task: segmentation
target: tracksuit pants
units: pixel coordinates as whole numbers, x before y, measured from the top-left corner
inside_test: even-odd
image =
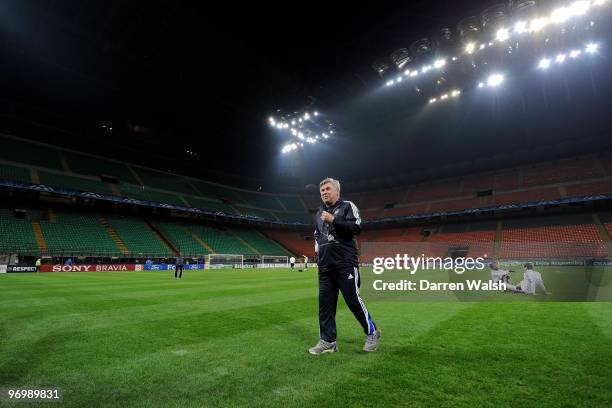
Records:
[[[182,278],[183,269],[183,265],[175,265],[175,278],[177,278],[177,272],[179,278]]]
[[[320,338],[328,342],[335,342],[337,333],[335,318],[339,291],[341,292],[346,303],[349,308],[363,328],[365,334],[372,334],[376,329],[374,322],[366,307],[364,302],[359,293],[360,281],[359,269],[355,267],[346,267],[340,269],[323,272],[319,272],[319,314]]]

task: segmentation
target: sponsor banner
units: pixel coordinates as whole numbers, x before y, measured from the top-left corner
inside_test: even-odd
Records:
[[[142,265],[132,264],[105,264],[83,265],[70,265],[72,266],[56,264],[54,265],[42,265],[40,269],[43,272],[102,272],[106,271],[110,272],[125,271],[135,271],[142,270]]]
[[[11,273],[21,273],[32,272],[36,272],[36,266],[26,266],[10,265],[8,266],[7,267],[6,272]]]
[[[176,265],[172,264],[145,264],[144,266],[144,270],[146,271],[155,270],[174,270]],[[204,269],[204,265],[202,264],[191,264],[187,265],[184,265],[183,269],[186,270],[193,270]]]
[[[7,265],[0,265],[0,273],[6,273],[7,271]]]

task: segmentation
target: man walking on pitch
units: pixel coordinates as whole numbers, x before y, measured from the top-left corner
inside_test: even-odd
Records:
[[[320,182],[320,193],[323,204],[318,210],[316,218],[315,241],[315,250],[317,254],[319,271],[318,275],[319,285],[319,315],[320,339],[316,346],[309,349],[310,353],[316,355],[327,353],[337,352],[335,317],[339,290],[341,292],[347,305],[362,326],[366,335],[366,339],[363,350],[368,352],[376,350],[380,336],[380,331],[374,323],[359,293],[360,282],[356,236],[361,230],[361,219],[357,208],[351,201],[345,201],[340,198],[340,182],[331,178],[327,178]]]
[[[176,258],[175,265],[175,280],[177,277],[177,273],[179,279],[182,279],[183,268],[184,262],[183,258],[179,256],[179,257]],[[180,270],[180,274],[179,272]]]

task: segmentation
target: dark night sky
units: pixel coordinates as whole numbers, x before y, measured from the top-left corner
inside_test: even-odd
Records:
[[[460,105],[442,107],[434,114],[423,111],[423,100],[411,95],[387,95],[371,65],[374,60],[441,27],[455,24],[459,19],[481,9],[483,1],[424,1],[395,5],[316,3],[299,3],[294,10],[286,5],[215,3],[215,7],[175,1],[0,1],[0,74],[2,121],[7,132],[145,164],[237,184],[269,185],[278,180],[296,185],[316,181],[320,176],[333,175],[349,180],[384,178],[394,174],[416,172],[424,179],[434,174],[426,170],[487,157],[481,167],[504,164],[495,156],[510,151],[533,153],[540,146],[568,140],[570,152],[581,137],[580,145],[600,149],[602,143],[583,141],[610,129],[604,103],[610,97],[607,57],[601,56],[598,66],[589,66],[588,75],[575,71],[536,81],[528,72],[516,79],[525,85],[522,90],[487,96],[464,95]],[[338,140],[308,149],[290,158],[279,155],[283,137],[267,126],[266,119],[275,109],[295,110],[312,102],[338,124]],[[184,156],[187,147],[200,155],[194,159]],[[104,123],[114,126],[110,134],[99,127]],[[297,174],[296,178],[280,177],[290,170]]]

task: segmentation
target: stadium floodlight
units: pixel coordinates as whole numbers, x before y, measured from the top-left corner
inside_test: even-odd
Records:
[[[493,74],[488,77],[487,81],[487,85],[491,87],[496,87],[500,85],[504,80],[504,76],[500,74]]]
[[[528,26],[526,22],[524,21],[519,21],[515,23],[514,28],[514,32],[518,34],[520,34],[524,33],[528,31]]]
[[[471,54],[475,51],[476,46],[475,43],[471,42],[467,44],[466,43],[465,49],[466,53]]]
[[[598,48],[598,44],[596,43],[588,43],[585,49],[586,52],[591,54],[596,52]]]
[[[568,10],[571,16],[580,16],[586,14],[590,8],[591,4],[591,2],[587,0],[577,0],[579,1],[575,1],[567,7]]]
[[[446,59],[438,59],[433,63],[434,68],[438,69],[441,68],[446,65]]]
[[[537,32],[542,30],[543,28],[547,26],[549,22],[548,18],[542,17],[540,18],[536,18],[531,21],[529,26],[529,30],[533,32]]]
[[[433,68],[429,65],[426,65],[422,67],[421,72],[424,73],[425,73],[432,69]]]
[[[457,61],[458,57],[454,56],[452,57],[452,61]]]
[[[291,123],[294,127],[296,125],[296,121],[294,120],[292,120]]]
[[[396,80],[397,83],[402,82],[402,77],[400,76],[398,76]]]
[[[485,45],[484,43],[480,45],[479,49],[482,50],[486,47],[486,43]]]
[[[509,32],[510,31],[506,28],[499,28],[496,34],[496,40],[502,42],[508,40],[510,35]]]
[[[332,130],[331,129],[329,133],[331,134],[334,134],[334,131]]]
[[[437,98],[431,98],[429,101],[430,105],[432,103],[435,103],[437,100]]]
[[[566,57],[566,55],[564,54],[558,54],[555,59],[556,62],[559,63],[563,63],[565,61]]]
[[[562,23],[568,20],[571,16],[570,10],[569,9],[565,7],[561,7],[561,8],[556,9],[551,13],[550,20],[553,23]]]
[[[551,63],[551,60],[547,58],[542,58],[539,63],[538,66],[538,68],[543,70],[548,69]]]
[[[327,139],[328,137],[329,139],[329,135],[325,134],[327,133],[322,133],[323,138]]]
[[[314,111],[313,115],[314,113],[314,116],[318,116],[319,115],[318,111]]]
[[[310,116],[308,112],[307,111],[304,115],[304,120],[309,120],[310,118]]]
[[[448,98],[448,94],[442,94],[440,97],[441,100],[444,100]]]
[[[459,90],[454,90],[451,92],[451,96],[454,97],[458,97],[456,96],[460,95],[461,91]]]
[[[581,52],[580,50],[572,50],[569,54],[570,58],[572,58],[574,59],[580,56]]]
[[[483,82],[479,82],[478,84],[478,88],[483,88],[485,84]]]
[[[418,70],[414,70],[410,72],[410,77],[416,77],[418,74]]]
[[[594,0],[593,3],[593,5],[598,6],[604,5],[605,4],[607,0]]]
[[[390,80],[386,82],[386,86],[392,86],[394,84],[394,80]]]

